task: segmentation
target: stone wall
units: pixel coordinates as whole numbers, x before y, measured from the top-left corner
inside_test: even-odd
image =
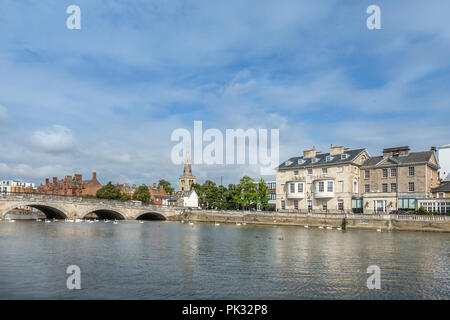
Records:
[[[384,215],[360,215],[324,214],[315,214],[311,215],[305,214],[256,213],[245,213],[237,211],[225,211],[221,212],[213,211],[191,211],[177,219],[185,219],[191,221],[215,223],[240,223],[270,225],[282,225],[303,226],[308,225],[309,227],[330,226],[334,228],[339,227],[346,229],[369,229],[421,231],[433,231],[450,232],[450,217],[440,216],[436,217],[432,216],[421,216],[407,217]]]

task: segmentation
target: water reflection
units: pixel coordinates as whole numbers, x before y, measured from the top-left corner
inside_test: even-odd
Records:
[[[0,223],[0,298],[49,299],[125,299],[129,298],[162,299],[357,299],[449,299],[449,259],[450,235],[442,233],[352,231],[342,231],[310,228],[261,226],[223,224],[219,226],[198,223],[193,225],[169,222],[121,222],[117,225],[110,223],[66,223],[62,221],[49,223],[37,222]],[[70,291],[66,289],[66,267],[73,264],[80,266],[82,274],[82,290]],[[381,267],[382,290],[368,290],[366,286],[367,275],[366,270],[371,264]]]

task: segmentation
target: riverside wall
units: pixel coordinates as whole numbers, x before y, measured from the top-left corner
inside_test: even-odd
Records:
[[[450,216],[408,216],[386,215],[340,214],[306,214],[253,212],[231,211],[223,211],[193,210],[187,212],[183,215],[176,218],[178,220],[184,220],[196,222],[223,223],[240,223],[266,225],[280,225],[303,226],[308,225],[309,227],[330,226],[334,228],[339,227],[346,229],[368,229],[372,230],[379,229],[387,231],[390,230],[450,232]]]

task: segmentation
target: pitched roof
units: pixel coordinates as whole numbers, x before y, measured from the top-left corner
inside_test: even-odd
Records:
[[[316,166],[329,165],[335,164],[348,163],[352,161],[362,152],[367,149],[355,149],[353,150],[345,150],[342,154],[338,154],[330,155],[330,153],[323,153],[317,154],[314,158],[310,157],[304,158],[303,156],[299,157],[294,157],[280,164],[278,168],[279,169],[299,168]],[[347,155],[346,158],[342,158],[341,155],[345,155],[343,154]],[[331,156],[329,160],[327,162],[327,156]],[[315,162],[312,161],[315,159]]]
[[[179,191],[176,193],[177,197],[188,197],[194,192],[196,191],[192,190],[188,190],[190,191],[184,190],[183,191]]]
[[[425,151],[423,152],[412,152],[407,155],[403,155],[388,157],[378,156],[372,157],[365,161],[362,168],[366,167],[370,167],[378,165],[384,160],[389,161],[393,164],[403,165],[419,163],[428,163],[434,151]],[[381,165],[389,165],[389,163],[384,163]]]
[[[449,182],[445,182],[441,183],[441,185],[435,188],[432,188],[431,191],[432,193],[437,192],[450,192],[450,180]]]

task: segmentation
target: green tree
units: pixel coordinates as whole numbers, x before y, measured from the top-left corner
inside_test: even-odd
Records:
[[[158,184],[158,188],[162,188],[161,187],[169,194],[175,193],[174,192],[174,188],[172,187],[170,182],[163,179],[161,179]]]
[[[261,206],[262,209],[266,209],[269,205],[268,202],[269,200],[267,192],[267,186],[264,180],[262,179],[261,179],[258,184],[258,202]]]
[[[240,184],[237,186],[236,191],[234,198],[235,203],[245,209],[249,208],[257,203],[258,199],[257,189],[257,185],[252,178],[248,177],[249,176],[245,176],[240,180]]]
[[[148,187],[144,185],[140,186],[139,186],[135,192],[134,191],[133,198],[134,200],[141,201],[141,202],[146,204],[150,203],[151,197]]]
[[[96,197],[102,199],[106,199],[119,200],[121,197],[121,193],[119,189],[110,182],[108,182],[108,184],[99,189],[96,193]]]
[[[208,180],[202,185],[202,191],[203,191],[206,208],[210,209],[214,209],[218,207],[220,205],[219,194],[218,189],[216,185],[217,184],[212,181]]]
[[[225,203],[225,209],[232,210],[238,209],[239,208],[239,204],[236,203],[235,198],[239,196],[238,195],[237,186],[234,184],[229,184],[225,195],[224,197]]]

